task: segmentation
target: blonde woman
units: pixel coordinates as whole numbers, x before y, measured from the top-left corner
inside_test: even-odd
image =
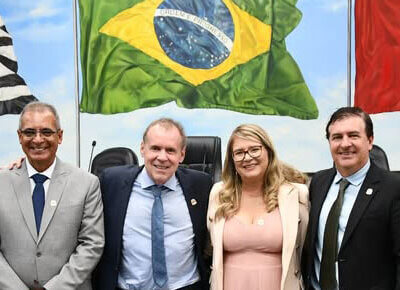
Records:
[[[238,127],[234,130],[228,142],[222,177],[222,182],[215,184],[211,192],[210,197],[207,222],[213,248],[213,255],[211,281],[211,290],[291,290],[302,289],[302,282],[300,268],[300,258],[308,221],[308,191],[305,184],[294,183],[290,181],[297,181],[306,182],[304,176],[298,171],[282,163],[278,160],[270,138],[261,127],[251,124],[246,124]]]

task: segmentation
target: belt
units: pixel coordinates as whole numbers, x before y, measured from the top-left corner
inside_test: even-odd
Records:
[[[199,281],[195,283],[178,289],[176,290],[200,290],[202,289],[201,285],[201,281]]]
[[[178,290],[200,290],[202,289],[201,285],[201,281],[199,281],[195,283],[187,286],[181,287],[183,288],[175,289]],[[123,288],[116,287],[115,290],[127,290],[125,289],[121,289]]]

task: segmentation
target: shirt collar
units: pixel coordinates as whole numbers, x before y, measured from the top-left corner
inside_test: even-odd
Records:
[[[366,175],[370,167],[370,160],[368,159],[367,163],[360,169],[358,171],[351,175],[347,177],[345,177],[352,185],[357,186],[361,184],[365,178]],[[337,171],[336,175],[334,179],[334,183],[338,183],[343,178],[339,172]]]
[[[140,184],[141,188],[144,189],[148,188],[154,185],[155,185],[155,183],[149,175],[145,167],[138,176],[137,179]],[[176,177],[175,174],[171,176],[163,185],[172,191],[175,191],[177,186],[177,182],[178,182]]]
[[[46,170],[42,172],[38,172],[30,163],[28,158],[26,158],[26,164],[29,178],[30,176],[30,179],[33,175],[38,173],[44,175],[50,180],[53,173],[55,166],[56,162],[56,158],[54,161]]]

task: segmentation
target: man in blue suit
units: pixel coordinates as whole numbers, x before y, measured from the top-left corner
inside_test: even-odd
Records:
[[[185,157],[186,137],[182,126],[173,120],[164,118],[152,122],[144,132],[140,150],[144,161],[144,166],[122,166],[109,168],[104,171],[100,180],[103,199],[106,242],[103,256],[97,268],[94,281],[95,289],[113,290],[118,289],[208,289],[209,264],[204,256],[207,237],[206,218],[209,191],[212,185],[210,176],[202,172],[187,169],[177,168]]]

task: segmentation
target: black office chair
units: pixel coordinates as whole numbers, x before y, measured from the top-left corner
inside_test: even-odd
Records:
[[[217,182],[221,180],[222,165],[221,156],[221,138],[214,136],[187,136],[187,143],[185,159],[180,166],[201,171],[208,173],[211,175],[213,183]]]
[[[122,165],[138,165],[138,159],[135,153],[131,149],[123,147],[115,147],[107,149],[96,155],[92,162],[91,171],[94,175],[99,176],[105,168]]]
[[[371,161],[372,161],[379,167],[386,170],[390,171],[388,160],[387,156],[383,149],[377,145],[374,144],[372,148],[369,153]]]

